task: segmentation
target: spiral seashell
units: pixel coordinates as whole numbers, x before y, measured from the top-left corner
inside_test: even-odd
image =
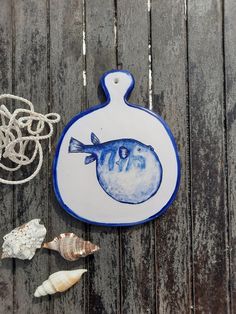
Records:
[[[45,281],[37,288],[34,294],[35,297],[39,297],[44,296],[50,294],[54,294],[57,292],[63,292],[67,290],[75,284],[80,281],[81,277],[87,270],[85,269],[76,269],[78,270],[65,271],[61,271],[54,273]]]
[[[56,237],[50,242],[46,243],[44,243],[42,247],[45,248],[53,250],[58,251],[63,258],[69,261],[73,261],[77,260],[81,257],[84,257],[88,255],[92,254],[100,249],[97,245],[94,244],[89,241],[85,241],[73,233],[64,233]]]

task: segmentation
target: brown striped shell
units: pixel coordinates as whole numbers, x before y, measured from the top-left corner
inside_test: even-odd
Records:
[[[100,249],[97,245],[94,244],[89,241],[85,241],[73,233],[63,233],[58,236],[54,238],[51,242],[45,243],[44,243],[42,247],[45,248],[53,250],[58,251],[63,258],[69,261],[73,261],[77,260],[81,257],[84,257],[88,255],[92,254]]]

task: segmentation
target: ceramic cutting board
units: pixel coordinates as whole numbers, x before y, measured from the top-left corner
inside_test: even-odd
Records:
[[[134,86],[133,76],[127,71],[113,70],[104,74],[101,79],[101,83],[107,98],[106,102],[79,114],[72,119],[65,128],[58,143],[53,166],[53,177],[55,194],[62,207],[70,214],[76,218],[89,223],[114,226],[132,225],[145,222],[162,214],[172,203],[177,193],[180,177],[180,164],[175,140],[169,128],[163,119],[148,109],[128,103],[127,99]]]

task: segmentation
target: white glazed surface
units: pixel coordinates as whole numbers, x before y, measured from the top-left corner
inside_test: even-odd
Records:
[[[56,168],[57,184],[58,192],[64,204],[76,215],[86,220],[94,223],[109,224],[132,224],[141,222],[156,214],[163,209],[170,200],[176,188],[178,177],[178,165],[175,148],[169,135],[166,129],[160,120],[155,116],[144,111],[127,105],[124,100],[124,96],[131,83],[131,77],[123,72],[116,72],[108,74],[105,78],[105,83],[110,95],[110,103],[106,106],[90,113],[75,121],[66,132],[59,150]],[[85,166],[84,161],[87,154],[68,154],[68,148],[71,136],[86,144],[91,144],[90,137],[92,132],[96,134],[101,143],[122,138],[132,138],[153,147],[158,156],[161,163],[163,172],[161,184],[156,194],[146,201],[139,204],[131,204],[121,203],[115,200],[105,193],[99,184],[96,175],[96,161]],[[118,78],[118,84],[114,81]]]

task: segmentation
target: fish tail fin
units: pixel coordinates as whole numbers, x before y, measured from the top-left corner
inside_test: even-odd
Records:
[[[69,153],[77,153],[84,152],[85,146],[82,142],[79,141],[72,137],[71,137],[68,150]]]

